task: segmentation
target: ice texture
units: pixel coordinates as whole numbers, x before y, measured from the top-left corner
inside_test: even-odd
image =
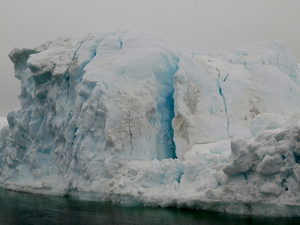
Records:
[[[300,216],[300,105],[299,70],[284,41],[266,41],[239,48],[235,53],[225,52],[204,52],[185,49],[178,51],[160,36],[148,32],[131,29],[115,29],[87,35],[80,40],[70,37],[64,37],[44,44],[35,48],[13,49],[9,55],[15,66],[15,77],[21,81],[20,109],[9,113],[7,117],[7,127],[5,120],[1,119],[0,146],[0,185],[8,189],[37,193],[71,196],[87,199],[116,202],[127,205],[137,205],[187,208],[244,214],[287,216]]]
[[[0,130],[6,126],[8,125],[6,117],[0,117]]]

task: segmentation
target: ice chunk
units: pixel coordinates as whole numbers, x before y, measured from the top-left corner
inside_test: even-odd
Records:
[[[262,161],[257,165],[257,169],[256,170],[259,174],[266,175],[272,175],[280,172],[281,167],[284,165],[283,161],[280,155],[278,154],[274,155],[276,156],[272,156],[266,155]]]
[[[277,184],[266,182],[268,183],[264,183],[261,188],[261,192],[264,194],[273,194],[277,196],[279,195],[283,192],[283,188],[278,186],[279,185],[275,185]]]
[[[277,114],[265,113],[257,115],[252,121],[251,119],[250,127],[253,137],[257,136],[260,131],[276,129],[280,128],[284,121],[284,118],[281,116]]]

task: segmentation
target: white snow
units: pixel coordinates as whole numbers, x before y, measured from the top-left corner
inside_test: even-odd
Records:
[[[6,126],[8,125],[7,120],[5,117],[0,117],[0,129],[1,129]]]
[[[85,199],[104,200],[127,204],[169,207],[183,207],[232,213],[285,216],[300,216],[300,111],[299,70],[284,41],[266,41],[239,48],[235,53],[223,52],[204,52],[188,50],[177,51],[161,37],[144,31],[120,30],[103,31],[97,34],[89,34],[81,40],[65,37],[34,48],[12,50],[9,56],[15,65],[15,77],[21,81],[20,109],[7,114],[8,126],[0,131],[0,184],[5,188],[37,193],[68,195]]]

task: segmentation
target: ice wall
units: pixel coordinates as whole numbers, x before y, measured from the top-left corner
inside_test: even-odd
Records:
[[[173,117],[173,76],[178,68],[178,57],[172,48],[161,38],[145,32],[137,32],[133,30],[117,30],[88,35],[81,40],[75,40],[69,37],[62,38],[33,49],[14,49],[9,56],[15,65],[16,77],[21,81],[20,110],[9,113],[7,117],[9,125],[10,133],[6,139],[6,147],[1,150],[3,159],[1,167],[5,181],[20,181],[36,180],[51,176],[63,179],[63,185],[72,185],[73,176],[79,176],[91,181],[97,176],[109,176],[103,169],[106,165],[113,164],[115,160],[123,159],[142,160],[149,160],[175,157],[171,121]]]
[[[175,117],[173,121],[173,125],[175,132],[175,141],[177,148],[177,154],[178,158],[183,159],[185,152],[189,150],[194,144],[200,144],[213,142],[224,139],[230,139],[237,136],[249,139],[252,135],[249,128],[250,122],[256,115],[264,113],[273,113],[284,116],[291,116],[300,105],[299,93],[299,78],[297,65],[293,59],[284,41],[274,41],[272,42],[260,42],[245,47],[239,48],[235,54],[226,52],[200,52],[188,50],[184,50],[180,58],[179,69],[174,78],[175,88]]]
[[[97,34],[90,34],[80,40],[65,37],[34,48],[12,50],[9,56],[15,65],[15,77],[21,81],[21,108],[6,115],[9,126],[0,131],[0,185],[6,188],[36,193],[54,194],[103,201],[111,201],[126,204],[169,207],[183,207],[232,213],[285,216],[300,216],[299,117],[300,96],[298,67],[290,54],[285,41],[262,42],[240,48],[235,53],[221,52],[206,52],[187,50],[177,51],[161,37],[141,30],[105,30]]]

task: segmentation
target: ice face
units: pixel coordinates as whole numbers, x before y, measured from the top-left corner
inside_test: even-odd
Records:
[[[0,184],[6,188],[31,192],[73,196],[86,199],[107,200],[127,204],[184,207],[233,213],[292,216],[299,215],[300,189],[299,114],[297,110],[300,104],[299,76],[298,68],[283,41],[262,42],[240,48],[235,53],[221,52],[204,52],[187,50],[177,51],[161,37],[142,31],[119,29],[88,35],[81,40],[65,37],[31,49],[14,49],[9,55],[15,66],[15,77],[21,81],[21,108],[6,115],[8,124],[0,133]]]
[[[189,150],[194,144],[209,143],[224,139],[229,139],[239,136],[245,138],[249,138],[252,136],[249,127],[250,121],[258,115],[264,113],[272,113],[283,116],[289,116],[295,112],[295,108],[300,105],[298,81],[299,80],[297,67],[294,61],[291,57],[284,42],[267,42],[257,43],[237,50],[236,54],[232,54],[227,52],[198,52],[187,50],[182,53],[179,65],[179,69],[175,75],[175,98],[175,117],[173,121],[173,125],[175,132],[174,138],[176,145],[176,151],[178,158],[183,159],[185,152]]]
[[[22,88],[20,98],[22,106],[21,110],[13,112],[7,116],[13,138],[7,144],[4,163],[17,170],[21,167],[26,167],[33,179],[39,178],[51,175],[79,174],[87,179],[94,176],[94,173],[103,173],[103,166],[117,160],[136,159],[149,161],[154,159],[175,158],[175,153],[171,123],[173,116],[173,76],[178,68],[178,56],[162,39],[147,33],[138,33],[133,30],[128,31],[110,31],[95,35],[89,35],[80,41],[67,37],[46,44],[38,48],[30,50],[13,50],[10,57],[17,67],[16,77],[21,80]],[[21,179],[18,177],[8,177],[12,179]],[[92,172],[88,169],[93,167]]]

